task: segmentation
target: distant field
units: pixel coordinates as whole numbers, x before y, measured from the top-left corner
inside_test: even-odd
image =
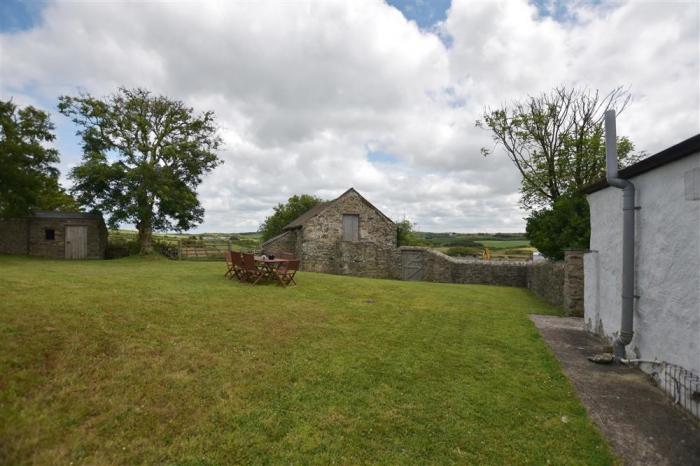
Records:
[[[204,248],[212,250],[223,250],[228,248],[229,241],[233,251],[244,251],[255,250],[259,248],[261,243],[261,234],[256,232],[248,232],[246,233],[200,233],[196,234],[182,233],[154,233],[154,237],[157,241],[170,244],[174,247],[179,246],[187,248]],[[135,243],[137,239],[137,232],[134,230],[109,230],[109,240],[110,244],[116,244]]]
[[[415,245],[429,247],[449,255],[457,257],[481,257],[487,247],[491,253],[491,257],[495,259],[522,260],[528,260],[536,250],[524,236],[524,234],[512,233],[497,233],[493,234],[481,233],[439,233],[418,232],[414,233]]]
[[[491,249],[499,249],[497,250],[505,249],[526,248],[530,248],[530,242],[527,240],[481,240],[476,242],[480,244]]]

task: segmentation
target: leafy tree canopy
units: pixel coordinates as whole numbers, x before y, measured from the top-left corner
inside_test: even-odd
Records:
[[[619,112],[623,111],[630,99],[629,93],[618,87],[606,95],[584,89],[570,89],[559,87],[550,92],[516,101],[496,109],[486,109],[482,121],[477,121],[477,126],[488,128],[492,133],[496,146],[501,146],[522,175],[521,194],[521,205],[528,210],[539,209],[552,205],[562,195],[575,192],[603,177],[605,171],[604,114],[607,109],[614,108]],[[618,157],[622,165],[633,163],[639,158],[633,152],[633,145],[626,137],[618,138]],[[493,151],[483,147],[482,153],[487,156]]]
[[[198,200],[196,189],[204,175],[221,162],[215,153],[221,143],[212,111],[197,114],[182,102],[163,96],[152,95],[148,90],[119,88],[113,95],[99,99],[84,93],[76,97],[64,96],[59,98],[59,111],[70,118],[79,128],[77,133],[83,139],[83,161],[71,171],[71,176],[75,183],[73,191],[81,204],[95,207],[109,214],[109,224],[113,229],[123,222],[134,223],[138,229],[141,254],[152,253],[152,232],[158,230],[186,230],[202,222],[204,211]]]
[[[552,207],[533,212],[527,220],[526,234],[532,245],[549,259],[560,260],[564,258],[564,249],[579,248],[585,249],[589,248],[590,232],[590,219],[589,206],[584,194],[578,193],[571,193],[559,197]]]
[[[403,221],[396,222],[397,230],[397,242],[398,246],[418,245],[419,241],[414,232],[415,224],[407,219],[401,220]]]
[[[58,182],[59,172],[53,165],[59,162],[58,150],[46,146],[54,140],[54,126],[47,113],[30,106],[19,108],[11,101],[0,101],[0,217],[9,217],[24,216],[35,210],[77,210],[78,207],[74,199],[61,188]]]
[[[266,241],[282,233],[284,227],[301,215],[316,205],[324,201],[317,197],[306,194],[294,195],[289,198],[285,204],[280,203],[273,208],[274,212],[271,216],[268,216],[260,226],[259,230],[262,234],[262,241]]]

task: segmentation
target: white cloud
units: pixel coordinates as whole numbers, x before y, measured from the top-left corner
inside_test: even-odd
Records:
[[[200,230],[238,231],[254,230],[273,205],[296,193],[313,193],[329,199],[353,185],[392,218],[410,217],[424,230],[490,231],[522,231],[524,213],[517,208],[519,176],[506,157],[481,157],[479,148],[492,145],[488,133],[473,126],[486,106],[547,90],[560,83],[582,85],[608,90],[619,85],[629,86],[635,98],[618,123],[619,132],[631,136],[638,149],[654,152],[700,131],[698,4],[689,3],[650,3],[631,1],[602,4],[572,3],[569,17],[577,20],[563,23],[542,16],[524,0],[467,2],[455,0],[444,22],[433,32],[423,30],[381,1],[325,2],[50,3],[43,12],[43,23],[28,31],[0,35],[0,95],[24,102],[55,102],[58,95],[84,89],[102,96],[120,85],[144,86],[180,99],[200,110],[215,109],[226,145],[221,155],[226,162],[206,178],[199,192],[208,214]],[[399,163],[374,163],[367,161],[367,147],[395,154]],[[63,170],[77,162],[72,153],[64,154]],[[436,34],[452,37],[448,48]],[[54,116],[64,129],[64,117]]]

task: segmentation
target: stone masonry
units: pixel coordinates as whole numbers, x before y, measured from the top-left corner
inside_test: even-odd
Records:
[[[336,199],[317,207],[312,215],[297,224],[294,222],[285,228],[285,232],[261,245],[264,253],[270,254],[291,253],[301,259],[301,269],[307,271],[381,278],[386,278],[393,268],[394,252],[396,245],[396,225],[356,191],[351,188]],[[343,215],[357,215],[359,219],[359,241],[343,241]]]
[[[107,231],[101,215],[97,214],[46,212],[39,212],[29,217],[17,219],[0,220],[0,254],[20,254],[61,259],[66,257],[65,231],[67,226],[87,226],[87,242],[86,259],[97,259],[104,258],[107,241]],[[49,239],[46,234],[46,230],[53,230],[53,238]]]
[[[399,252],[407,252],[420,253],[422,257],[422,263],[424,270],[422,281],[449,283],[497,285],[523,287],[527,287],[527,271],[526,262],[502,261],[487,261],[472,259],[458,259],[428,248],[412,247],[400,247]],[[396,261],[394,267],[401,268],[401,261]],[[393,274],[400,276],[400,272]]]
[[[564,292],[565,276],[564,271],[565,265],[563,261],[543,261],[529,263],[527,267],[527,285],[528,289],[551,304],[561,308],[564,308]]]
[[[529,262],[493,261],[454,258],[428,248],[406,246],[396,248],[396,225],[352,188],[338,198],[323,205],[318,206],[287,226],[285,232],[263,244],[263,251],[268,254],[291,254],[301,259],[301,269],[307,271],[376,278],[407,279],[445,283],[478,284],[525,287],[551,304],[564,309],[567,315],[580,315],[583,308],[583,256],[581,251],[567,251],[565,261],[533,263]],[[359,241],[343,241],[343,218],[345,214],[359,215]],[[413,267],[408,274],[406,267]]]
[[[551,304],[564,309],[566,316],[583,316],[584,290],[583,265],[584,250],[566,250],[564,261],[546,261],[527,264],[527,288]]]

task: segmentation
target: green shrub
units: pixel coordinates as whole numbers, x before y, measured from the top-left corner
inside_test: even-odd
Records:
[[[139,254],[140,248],[137,239],[128,239],[121,237],[113,238],[109,236],[104,258],[109,259],[115,259]]]
[[[578,248],[585,249],[589,248],[590,230],[590,219],[589,206],[584,194],[569,194],[561,197],[555,201],[553,208],[541,210],[533,213],[527,220],[526,232],[532,246],[536,248],[549,259],[560,260],[564,258],[564,250],[568,248]]]

